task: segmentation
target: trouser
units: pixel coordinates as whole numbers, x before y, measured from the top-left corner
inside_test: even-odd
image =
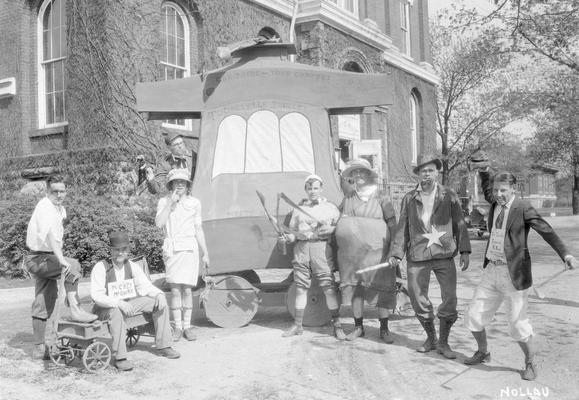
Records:
[[[58,295],[58,279],[61,277],[62,267],[55,255],[51,253],[31,252],[26,259],[26,268],[35,277],[35,297],[33,301],[31,313],[33,318],[43,320],[49,319],[53,313]],[[66,292],[73,291],[77,291],[78,283],[81,276],[81,267],[77,260],[70,258],[66,258],[70,265],[70,270],[65,276],[65,280],[64,284]]]
[[[332,250],[327,241],[318,240],[304,241],[298,240],[294,247],[294,257],[292,263],[294,271],[294,280],[296,285],[308,289],[311,287],[312,278],[316,279],[320,287],[333,287],[335,283],[332,272],[333,262]]]
[[[154,310],[155,306],[155,299],[148,297],[139,297],[132,299],[126,301],[131,304],[136,313],[152,313],[155,330],[155,345],[158,350],[172,346],[172,334],[170,326],[170,321],[169,308],[166,307],[160,310]],[[126,317],[118,307],[110,308],[105,308],[95,307],[95,311],[101,320],[109,320],[109,330],[113,340],[112,347],[112,354],[115,359],[120,360],[125,359],[127,354],[126,341]]]
[[[482,272],[481,276],[481,280],[475,291],[467,312],[465,320],[465,325],[471,332],[481,332],[490,324],[494,317],[497,310],[504,301],[506,308],[506,315],[509,327],[509,333],[514,340],[522,342],[527,341],[529,337],[533,335],[533,329],[527,314],[529,289],[521,290],[516,289],[512,282],[507,265],[497,265],[491,262],[487,266]]]
[[[448,259],[439,259],[417,262],[408,261],[407,265],[408,285],[409,294],[412,306],[418,318],[433,320],[434,316],[433,306],[428,296],[431,270],[433,271],[440,286],[442,302],[438,308],[437,316],[441,318],[456,319],[457,315],[457,298],[456,294],[457,282],[457,274],[454,259],[450,258]]]

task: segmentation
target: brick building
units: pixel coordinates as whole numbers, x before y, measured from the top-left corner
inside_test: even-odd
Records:
[[[34,167],[49,167],[55,153],[84,151],[106,147],[133,148],[137,151],[162,149],[162,131],[177,130],[188,136],[194,148],[199,127],[194,121],[172,120],[161,122],[146,121],[135,110],[134,90],[136,82],[179,78],[220,67],[226,63],[216,56],[217,47],[256,36],[260,32],[280,36],[285,43],[290,40],[290,25],[294,9],[294,0],[224,0],[204,1],[182,0],[125,0],[121,2],[110,0],[16,0],[2,2],[0,9],[0,152],[2,159],[35,159]],[[371,161],[390,186],[407,181],[418,151],[435,147],[435,89],[437,78],[430,65],[427,0],[299,0],[296,11],[295,40],[298,53],[296,62],[363,73],[381,73],[390,84],[393,103],[369,114],[332,117],[332,126],[337,158],[365,157]]]

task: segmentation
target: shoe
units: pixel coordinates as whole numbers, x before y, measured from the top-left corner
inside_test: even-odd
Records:
[[[354,341],[355,340],[359,337],[364,337],[365,335],[365,331],[363,326],[356,326],[355,329],[351,333],[347,335],[346,340],[350,341]]]
[[[394,338],[391,332],[387,329],[380,329],[380,337],[386,344],[390,344],[394,343]]]
[[[179,353],[170,347],[165,348],[157,350],[158,355],[171,359],[176,359],[180,358],[180,353]]]
[[[172,338],[173,338],[173,342],[178,342],[182,336],[183,335],[183,331],[181,329],[177,328],[176,327],[173,331]]]
[[[120,360],[116,360],[114,366],[120,371],[131,371],[134,367],[132,363],[128,360],[126,359],[122,359]]]
[[[445,358],[450,359],[456,359],[457,355],[456,354],[450,347],[447,343],[441,343],[439,342],[436,346],[437,351],[438,353],[443,355]]]
[[[71,314],[71,319],[76,322],[85,323],[90,323],[96,320],[97,320],[98,316],[89,312],[85,311],[77,305],[70,308]]]
[[[50,360],[49,349],[47,348],[49,347],[44,344],[35,344],[33,349],[32,352],[32,358],[36,360],[44,360],[42,361]]]
[[[491,358],[491,356],[490,352],[488,352],[484,353],[478,350],[477,350],[472,357],[468,358],[464,360],[464,364],[469,365],[475,365],[483,363],[490,362]]]
[[[194,328],[192,327],[188,327],[190,328],[184,329],[183,333],[183,337],[187,340],[189,341],[193,341],[197,339],[197,338],[194,332]]]
[[[522,379],[525,380],[531,381],[535,380],[538,375],[537,371],[536,364],[532,362],[527,362],[525,368],[525,369],[522,373]]]
[[[303,327],[295,324],[282,334],[282,337],[288,337],[292,336],[301,335],[303,334]]]
[[[423,344],[423,345],[416,349],[417,352],[424,353],[429,352],[436,349],[438,342],[429,337],[430,338],[427,338]]]
[[[345,340],[348,338],[347,337],[341,325],[342,324],[339,324],[333,323],[333,336],[337,338],[339,340]]]

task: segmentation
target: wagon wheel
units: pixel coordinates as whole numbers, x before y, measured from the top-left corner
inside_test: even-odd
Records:
[[[331,314],[326,304],[325,296],[322,289],[315,283],[313,282],[307,293],[307,303],[304,311],[303,324],[305,326],[310,326],[314,327],[318,326],[322,326],[328,323],[331,318]],[[287,311],[295,318],[295,308],[296,288],[296,284],[292,283],[288,290],[286,300]]]
[[[88,346],[85,350],[82,358],[83,364],[87,371],[94,373],[98,372],[104,369],[109,365],[111,358],[111,351],[108,345],[102,342],[96,341]]]
[[[75,356],[74,350],[69,339],[67,338],[61,338],[59,343],[53,344],[49,346],[49,356],[52,362],[57,365],[61,366],[68,365],[74,360]]]
[[[251,284],[241,277],[230,275],[229,276],[217,277],[214,284],[206,286],[202,295],[203,305],[208,319],[218,326],[228,328],[241,327],[249,323],[257,312],[259,301],[256,290]]]
[[[134,347],[138,342],[140,338],[140,334],[138,329],[137,327],[133,327],[126,330],[126,342],[127,346],[132,347]]]

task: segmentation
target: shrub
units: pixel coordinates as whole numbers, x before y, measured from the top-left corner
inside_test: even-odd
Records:
[[[74,193],[72,190],[65,202],[68,215],[65,225],[64,254],[79,260],[84,276],[88,275],[96,262],[109,256],[108,239],[107,233],[111,229],[127,229],[132,239],[132,254],[137,255],[145,255],[149,263],[152,273],[164,270],[161,251],[162,241],[162,232],[154,224],[154,215],[157,200],[149,196],[142,197],[100,196]],[[1,229],[0,234],[0,275],[13,278],[17,278],[25,276],[18,267],[26,250],[25,238],[27,225],[38,198],[19,196],[0,210]]]

